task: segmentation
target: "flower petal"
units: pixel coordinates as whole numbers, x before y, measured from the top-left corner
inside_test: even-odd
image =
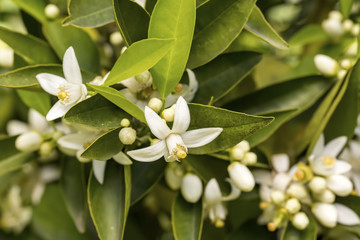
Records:
[[[312,153],[315,157],[318,157],[322,155],[324,148],[325,142],[324,133],[323,135],[322,133],[317,141]]]
[[[131,159],[123,152],[121,150],[119,153],[114,156],[113,157],[114,160],[118,163],[122,165],[131,165],[132,163]]]
[[[91,135],[86,133],[84,133],[78,132],[80,133],[75,133],[66,135],[58,139],[57,143],[62,147],[67,149],[78,150],[83,149],[84,142],[85,143],[86,143]]]
[[[289,174],[285,173],[277,173],[273,179],[273,183],[272,183],[273,188],[280,191],[285,192],[291,180],[291,176]]]
[[[163,140],[151,146],[144,148],[127,152],[128,155],[132,158],[139,161],[146,162],[151,162],[157,160],[163,156],[167,150],[166,147],[165,141]]]
[[[200,129],[199,129],[188,131],[182,134],[181,136],[185,144],[188,148],[193,148],[203,146],[209,143],[219,136],[223,130],[222,128],[202,128]]]
[[[272,177],[271,172],[270,172],[266,170],[261,169],[257,169],[257,170],[252,171],[253,177],[254,175],[255,182],[262,185],[266,185],[270,186],[272,183]]]
[[[278,172],[285,172],[289,170],[289,166],[290,162],[289,158],[287,154],[274,154],[271,159],[272,163],[273,166],[277,173]]]
[[[93,168],[93,172],[95,177],[100,184],[103,184],[105,172],[106,165],[106,161],[102,161],[94,160],[92,162]]]
[[[59,91],[58,87],[62,84],[66,84],[68,82],[63,78],[52,74],[44,73],[39,73],[41,74],[37,74],[36,77],[40,85],[43,89],[43,90],[52,95],[58,96],[57,95],[58,91]]]
[[[71,105],[64,105],[59,101],[55,103],[48,113],[46,117],[47,120],[50,121],[54,120],[61,117],[65,115],[65,113],[73,106]]]
[[[75,54],[74,49],[71,47],[69,47],[66,51],[64,55],[63,62],[63,70],[65,78],[69,83],[78,84],[82,84],[82,80],[80,68],[77,60]]]
[[[231,190],[230,194],[224,197],[222,197],[222,201],[231,201],[237,199],[240,195],[241,194],[241,190],[236,187],[231,180],[232,179],[226,178],[226,180],[231,186]]]
[[[323,151],[322,155],[324,156],[328,156],[335,157],[335,159],[345,145],[347,141],[347,137],[343,136],[336,138],[331,141],[328,143],[326,145]]]
[[[353,210],[346,206],[342,204],[336,203],[334,203],[335,208],[336,207],[338,215],[337,216],[337,222],[344,225],[355,225],[360,224],[360,219],[359,217]]]
[[[174,121],[172,129],[172,132],[182,134],[180,133],[184,133],[188,128],[190,123],[190,113],[186,100],[181,96],[177,99],[175,110]]]
[[[7,130],[7,132],[9,136],[13,136],[17,135],[30,131],[29,125],[27,123],[17,120],[12,120],[8,121],[6,128]]]
[[[204,201],[206,205],[212,205],[218,203],[220,203],[222,200],[222,196],[220,188],[218,183],[216,179],[214,178],[212,178],[207,184],[205,188],[204,195]]]
[[[188,73],[189,81],[188,91],[183,95],[184,99],[188,102],[191,102],[193,99],[198,88],[198,82],[195,75],[193,71],[189,69],[186,69],[187,73]]]
[[[170,130],[169,128],[163,119],[161,119],[159,115],[152,110],[151,108],[147,107],[145,107],[145,117],[148,125],[151,131],[156,137],[160,139],[164,139],[170,134]]]

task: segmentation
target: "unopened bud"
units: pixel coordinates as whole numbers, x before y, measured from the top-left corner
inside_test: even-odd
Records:
[[[285,206],[286,210],[291,214],[294,214],[301,210],[301,205],[298,199],[294,198],[290,198],[290,199],[286,201]]]
[[[148,107],[155,111],[157,114],[161,109],[163,104],[161,100],[157,98],[151,98],[149,102],[148,103]]]
[[[320,72],[326,76],[335,76],[338,70],[338,64],[335,60],[330,57],[326,55],[321,54],[317,54],[314,58],[314,62],[317,68]]]
[[[149,71],[145,71],[135,76],[135,80],[138,82],[142,84],[145,84],[151,79],[151,75]]]
[[[240,148],[241,149],[245,152],[251,151],[250,150],[250,145],[248,141],[244,140],[242,141],[235,146],[236,148]]]
[[[50,19],[54,19],[58,17],[60,13],[60,11],[58,7],[56,5],[52,4],[48,4],[45,8],[45,13],[46,17]]]
[[[360,29],[360,25],[359,24],[355,24],[352,28],[351,33],[352,35],[357,36],[358,36]]]
[[[175,162],[173,162],[168,164],[165,170],[165,181],[169,187],[173,190],[177,190],[180,189],[181,184],[183,175],[179,175],[177,171],[177,167],[174,165],[172,164],[178,164]]]
[[[25,152],[33,152],[39,150],[41,144],[43,140],[41,136],[36,132],[33,131],[25,133],[22,134],[16,139],[15,144],[16,148],[20,151]]]
[[[305,213],[303,212],[298,212],[300,213],[296,213],[293,218],[292,221],[293,226],[300,230],[304,230],[308,225],[309,223],[309,219]]]
[[[313,194],[314,197],[317,201],[325,203],[332,203],[334,202],[336,197],[334,193],[331,191],[327,189],[323,190],[322,192]]]
[[[331,228],[335,227],[337,223],[337,212],[336,208],[333,204],[323,203],[315,203],[313,207],[312,206],[312,211],[315,216],[322,225],[326,227]]]
[[[110,38],[110,42],[112,45],[117,46],[121,45],[123,43],[123,39],[120,33],[121,32],[113,32],[112,34],[111,32]]]
[[[344,19],[343,25],[342,23],[344,31],[349,32],[351,31],[354,25],[353,21],[349,20],[351,19],[346,19],[345,21]]]
[[[245,151],[244,153],[243,149],[235,147],[231,150],[230,154],[232,159],[239,161],[243,159],[245,154]]]
[[[52,152],[54,148],[54,145],[50,142],[45,142],[40,145],[39,155],[40,154],[42,156],[49,156]]]
[[[352,66],[350,59],[344,59],[342,60],[341,60],[340,64],[342,68],[346,69],[344,70],[349,70]]]
[[[285,200],[285,196],[283,192],[276,190],[272,192],[270,196],[271,200],[273,203],[278,205],[283,203]]]
[[[125,46],[121,49],[120,54],[123,54],[127,49],[127,47]]]
[[[228,172],[231,179],[234,185],[241,190],[247,192],[252,191],[255,185],[255,181],[253,176],[249,169],[244,165],[238,162],[232,162],[228,167]]]
[[[119,138],[121,142],[125,145],[130,145],[134,143],[136,139],[136,130],[130,127],[124,127],[126,128],[122,128],[119,133]]]
[[[325,190],[326,188],[326,182],[325,178],[321,177],[314,177],[309,183],[309,187],[312,192],[315,193],[319,193]]]
[[[286,193],[292,197],[294,197],[301,200],[307,197],[307,193],[305,187],[303,185],[296,183],[292,183],[287,190]]]
[[[341,21],[343,17],[342,18],[342,14],[338,11],[332,10],[334,11],[330,11],[329,14],[329,18],[334,19],[340,21]]]
[[[327,19],[322,22],[322,27],[328,35],[334,38],[337,38],[341,36],[344,32],[344,30],[341,21],[340,21],[336,19],[330,18],[331,19]]]
[[[191,203],[196,203],[200,198],[202,194],[203,190],[202,182],[198,176],[194,174],[188,173],[183,177],[181,185],[181,192],[185,200]]]
[[[350,195],[353,189],[353,185],[351,181],[350,181],[348,177],[341,175],[332,175],[327,178],[327,187],[337,195],[342,197]]]
[[[277,228],[277,227],[276,223],[272,222],[271,222],[267,224],[267,227],[270,232],[274,232]]]
[[[173,122],[174,120],[175,110],[173,108],[170,108],[163,110],[162,114],[161,114],[163,119],[167,122]]]
[[[127,118],[123,118],[120,123],[121,127],[129,127],[130,126],[130,122]]]
[[[14,60],[14,53],[13,49],[9,48],[3,48],[5,49],[0,49],[0,66],[6,68],[11,68],[13,66]]]
[[[251,152],[247,152],[247,154],[246,152],[244,158],[242,162],[246,165],[255,165],[257,162],[257,155],[255,153]]]

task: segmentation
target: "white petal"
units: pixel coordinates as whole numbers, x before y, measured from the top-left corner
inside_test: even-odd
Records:
[[[184,99],[188,102],[191,102],[193,99],[195,95],[198,88],[198,82],[195,75],[193,71],[189,69],[186,69],[187,73],[188,73],[189,81],[188,91],[183,95]]]
[[[191,203],[195,203],[200,199],[203,192],[203,187],[201,179],[196,175],[191,173],[188,173],[183,177],[181,185],[181,193],[185,200]]]
[[[353,176],[351,177],[354,185],[355,191],[356,189],[357,196],[360,196],[360,176],[358,172],[351,175]]]
[[[270,172],[266,170],[261,170],[262,169],[258,170],[254,170],[252,173],[254,177],[256,183],[263,185],[268,185],[268,186],[272,184],[272,177],[271,172]]]
[[[203,128],[201,129],[191,130],[184,133],[181,136],[185,144],[188,148],[193,148],[203,146],[209,143],[219,136],[223,130],[222,128]]]
[[[34,109],[30,109],[28,115],[28,122],[32,129],[40,132],[44,132],[49,129],[50,126],[48,122],[45,117],[35,110]]]
[[[90,134],[84,133],[72,133],[74,134],[69,134],[62,137],[58,139],[57,143],[62,147],[68,149],[74,150],[78,150],[83,149],[83,145],[87,142],[90,136]]]
[[[286,173],[278,173],[273,179],[273,188],[277,190],[279,190],[284,193],[291,180],[291,176]]]
[[[230,177],[232,181],[236,187],[243,191],[248,192],[252,191],[255,185],[255,181],[253,176],[249,169],[244,165],[239,162],[232,162],[228,167],[228,172]]]
[[[177,149],[179,145],[185,147],[186,152],[187,150],[186,146],[184,146],[184,143],[180,135],[176,134],[171,134],[165,139],[168,150],[169,153],[172,154],[174,149]]]
[[[205,189],[204,196],[204,200],[206,205],[212,205],[218,203],[220,203],[222,199],[222,196],[220,188],[218,183],[216,179],[214,178],[212,178],[207,184]]]
[[[332,175],[327,178],[327,187],[337,195],[340,196],[347,196],[351,193],[353,189],[353,185],[349,178],[342,175]]]
[[[325,143],[324,133],[323,135],[322,133],[317,141],[313,151],[312,154],[313,156],[314,154],[315,158],[321,156],[323,152]]]
[[[327,144],[326,145],[323,151],[322,155],[325,156],[330,156],[336,158],[337,156],[343,148],[345,146],[347,139],[345,136],[343,136],[334,139]]]
[[[324,165],[321,158],[319,158],[314,160],[314,164],[312,165],[313,171],[317,174],[324,176],[328,176],[336,174],[342,174],[346,173],[350,171],[352,167],[351,166],[348,162],[337,160],[336,161],[333,167],[329,167],[325,166]]]
[[[349,145],[351,153],[354,157],[359,159],[360,157],[360,142],[356,141],[350,141]]]
[[[114,160],[118,163],[122,165],[131,165],[132,163],[131,159],[123,152],[121,150],[119,153],[114,156],[113,157]]]
[[[338,213],[338,217],[337,219],[338,223],[345,225],[355,225],[360,224],[360,220],[359,217],[353,210],[346,206],[342,204],[337,203],[333,203],[336,208]]]
[[[59,91],[58,87],[63,84],[65,84],[68,82],[63,78],[52,74],[44,73],[39,73],[41,74],[37,74],[36,77],[41,87],[49,94],[57,96],[58,91]]]
[[[71,47],[69,47],[66,51],[64,55],[63,62],[63,70],[65,78],[69,83],[78,84],[82,84],[82,79],[79,65],[75,55],[74,49]]]
[[[102,161],[94,160],[92,162],[93,168],[93,172],[95,177],[100,184],[103,184],[105,172],[106,165],[106,161]]]
[[[161,141],[149,147],[148,147],[136,150],[126,152],[132,158],[139,161],[146,162],[151,162],[157,160],[162,157],[165,153],[166,150],[167,152],[165,141]]]
[[[231,187],[231,191],[230,194],[224,197],[222,197],[222,201],[229,201],[237,199],[240,195],[241,194],[241,190],[236,187],[231,180],[232,179],[226,178],[226,181],[230,183]]]
[[[71,105],[64,105],[59,101],[54,104],[54,105],[50,110],[47,115],[46,118],[48,121],[51,121],[61,117],[65,115],[65,113],[73,106]]]
[[[272,190],[269,186],[265,185],[260,185],[259,192],[259,193],[261,200],[268,202],[272,201],[271,200],[271,194]]]
[[[17,135],[30,131],[29,125],[24,122],[17,120],[10,120],[7,124],[6,128],[7,130],[8,135],[13,136]]]
[[[156,137],[160,139],[164,139],[170,134],[170,130],[169,128],[163,119],[161,119],[159,115],[156,113],[150,108],[149,107],[145,107],[145,117],[149,127],[151,131]]]
[[[271,159],[272,163],[273,166],[277,173],[278,172],[286,172],[289,168],[290,161],[288,155],[286,154],[274,154]]]
[[[143,90],[144,88],[143,84],[141,84],[134,78],[136,77],[133,77],[126,79],[120,82],[122,85],[126,87],[129,91],[133,93],[137,93]]]
[[[190,123],[190,112],[187,103],[183,97],[181,95],[176,102],[175,112],[174,121],[172,129],[172,132],[181,134],[185,132],[188,128]]]
[[[320,223],[326,227],[331,228],[335,227],[337,222],[337,211],[334,205],[333,204],[325,203],[315,203],[312,208],[312,211],[315,216],[319,221]]]

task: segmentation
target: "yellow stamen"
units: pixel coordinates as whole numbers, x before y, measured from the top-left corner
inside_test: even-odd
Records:
[[[57,96],[58,96],[59,99],[63,101],[67,100],[65,99],[68,98],[68,93],[66,92],[60,91]]]
[[[300,181],[304,179],[305,175],[304,171],[300,170],[297,170],[295,174],[296,180]]]
[[[183,159],[186,158],[187,154],[184,150],[181,149],[177,151],[176,155],[179,159]]]
[[[259,207],[262,211],[263,210],[269,206],[270,204],[267,202],[260,202]]]
[[[336,161],[337,160],[333,157],[327,156],[323,157],[322,158],[322,162],[325,166],[329,166],[329,167],[334,165]]]
[[[180,93],[182,91],[183,87],[184,86],[180,83],[176,85],[175,90],[176,93]]]
[[[271,222],[267,224],[267,227],[269,231],[273,232],[277,229],[277,225],[273,222]]]
[[[224,227],[224,221],[220,219],[216,219],[215,223],[215,227],[220,228]]]

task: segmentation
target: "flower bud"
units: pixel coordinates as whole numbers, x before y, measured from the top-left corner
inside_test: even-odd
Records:
[[[335,227],[337,223],[337,212],[336,208],[333,204],[325,203],[315,203],[313,207],[312,206],[312,211],[314,215],[320,223],[326,227],[331,228]]]
[[[15,144],[16,148],[20,151],[25,152],[33,152],[39,150],[41,144],[43,140],[42,137],[36,132],[33,131],[25,133],[22,134],[16,139]]]
[[[360,29],[360,28],[359,24],[355,24],[352,28],[351,30],[351,34],[355,36],[358,36]]]
[[[331,191],[327,189],[323,190],[322,192],[314,194],[314,197],[317,201],[325,203],[332,203],[334,202],[336,197],[334,193]]]
[[[342,14],[338,11],[332,10],[334,11],[330,11],[328,16],[329,16],[330,19],[334,19],[340,21],[341,21],[343,17],[342,18]]]
[[[344,31],[349,32],[351,31],[354,25],[353,21],[349,20],[351,19],[347,19],[345,20],[344,21],[342,25],[344,30]]]
[[[121,49],[120,54],[123,54],[127,49],[127,47],[125,46]]]
[[[123,43],[123,39],[120,33],[121,32],[113,32],[112,34],[111,32],[110,38],[110,42],[112,45],[117,46],[121,45]]]
[[[151,98],[149,102],[148,103],[148,107],[155,111],[157,114],[161,109],[163,104],[161,100],[157,98]]]
[[[296,183],[292,183],[288,188],[286,192],[286,193],[292,197],[294,197],[301,200],[307,197],[307,193],[305,187],[303,185]]]
[[[120,123],[121,126],[124,127],[129,127],[130,126],[130,122],[127,118],[123,118]]]
[[[149,71],[145,71],[135,76],[135,80],[138,82],[142,84],[145,84],[151,79],[151,75]]]
[[[340,20],[329,18],[331,19],[327,19],[322,22],[322,27],[328,35],[334,38],[338,38],[339,37],[344,33],[344,30],[341,21],[338,21]]]
[[[250,145],[248,141],[244,140],[242,141],[235,146],[237,148],[241,148],[244,152],[248,152],[250,149]]]
[[[181,192],[185,200],[191,203],[196,203],[200,198],[202,194],[203,190],[202,183],[200,179],[197,175],[189,173],[183,177],[181,185]]]
[[[119,133],[119,138],[122,143],[126,145],[130,145],[134,143],[136,139],[136,130],[130,127],[124,127],[126,128],[122,128]]]
[[[332,175],[327,178],[327,187],[337,195],[340,196],[348,196],[353,190],[353,185],[349,178],[342,175]]]
[[[45,8],[45,16],[50,19],[54,19],[58,17],[60,13],[60,11],[58,7],[56,5],[52,4],[48,4]]]
[[[222,200],[222,196],[220,188],[218,183],[216,179],[214,178],[212,178],[207,184],[205,188],[204,197],[204,201],[206,205],[213,205],[221,202]]]
[[[339,71],[338,70],[337,78],[341,80],[342,79],[346,76],[347,72],[346,70],[342,69]]]
[[[165,170],[165,181],[167,184],[172,190],[176,190],[180,189],[181,184],[183,175],[178,173],[178,170],[176,166],[172,165],[173,164],[178,164],[175,162],[173,162],[168,164]]]
[[[175,110],[173,108],[170,108],[163,110],[162,114],[161,114],[163,119],[167,122],[173,122],[174,120]]]
[[[321,177],[315,177],[310,181],[309,186],[310,190],[314,193],[319,193],[325,190],[326,188],[326,182],[325,178]]]
[[[300,230],[304,230],[308,225],[309,223],[309,219],[305,213],[303,212],[298,212],[300,213],[296,213],[293,218],[292,221],[293,226]]]
[[[350,59],[345,59],[341,60],[340,64],[343,69],[348,70],[352,67],[352,65]]]
[[[247,154],[246,152],[244,158],[242,162],[246,165],[255,165],[257,162],[257,155],[255,153],[251,152],[247,152]]]
[[[54,145],[50,142],[45,142],[40,145],[39,155],[40,154],[42,156],[49,156],[52,152],[54,148]]]
[[[230,154],[232,159],[239,161],[243,159],[245,154],[243,150],[243,149],[235,147],[231,150]]]
[[[13,66],[14,60],[14,53],[13,49],[9,48],[3,48],[5,49],[0,49],[0,66],[6,68],[11,68]]]
[[[290,198],[290,199],[286,201],[285,205],[285,209],[291,214],[294,214],[301,210],[301,205],[298,199],[294,198]]]
[[[273,203],[278,205],[283,203],[285,199],[285,196],[283,192],[276,190],[272,192],[270,196],[271,200]]]
[[[228,172],[231,179],[234,185],[241,190],[247,192],[252,191],[255,185],[255,181],[253,176],[249,169],[244,165],[238,162],[232,162],[228,167]]]
[[[317,54],[314,58],[314,62],[317,68],[320,72],[326,76],[335,76],[338,70],[338,64],[335,60],[330,57],[326,55],[321,54]]]

